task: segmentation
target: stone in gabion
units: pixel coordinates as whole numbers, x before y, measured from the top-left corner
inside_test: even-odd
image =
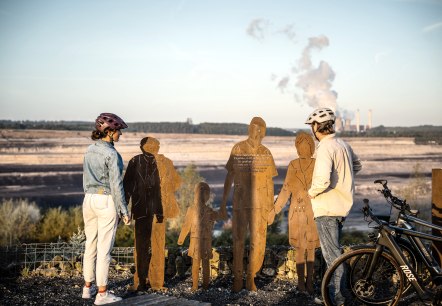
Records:
[[[212,258],[210,259],[211,277],[217,277],[219,274],[219,269],[220,255],[217,251],[217,250],[213,248],[212,251]]]
[[[82,273],[83,271],[83,267],[81,262],[75,262],[75,268],[78,272]]]
[[[59,266],[59,267],[62,271],[67,273],[72,271],[73,269],[73,267],[71,263],[69,262],[61,262]]]
[[[264,274],[266,276],[272,277],[276,275],[276,270],[273,268],[269,268],[269,267],[267,268],[263,268],[262,270],[262,274]]]

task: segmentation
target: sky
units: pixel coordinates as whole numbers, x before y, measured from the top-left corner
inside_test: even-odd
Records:
[[[229,122],[248,123],[253,116],[261,116],[271,127],[302,128],[307,117],[316,107],[331,107],[343,117],[355,121],[359,114],[360,124],[368,124],[368,114],[371,109],[373,126],[391,126],[442,125],[442,0],[302,0],[221,0],[156,0],[87,0],[0,0],[0,119],[15,120],[70,120],[93,121],[100,112],[115,112],[127,122],[185,121],[190,117],[194,123],[209,122]]]

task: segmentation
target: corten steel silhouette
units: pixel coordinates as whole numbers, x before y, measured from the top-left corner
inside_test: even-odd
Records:
[[[267,225],[267,217],[269,212],[273,207],[274,188],[272,178],[277,175],[276,167],[270,151],[261,143],[266,131],[265,121],[259,117],[254,117],[249,126],[249,135],[247,140],[237,143],[232,149],[231,154],[226,166],[228,172],[225,180],[222,206],[225,205],[233,183],[234,183],[232,228],[233,232],[233,272],[234,276],[233,291],[238,293],[243,287],[243,261],[246,233],[248,228],[250,235],[250,249],[248,259],[246,283],[246,289],[252,291],[257,290],[254,280],[256,274],[262,266],[265,253]]]
[[[296,268],[298,276],[298,289],[302,292],[306,291],[310,294],[313,294],[313,276],[315,252],[315,248],[319,248],[319,239],[316,225],[314,219],[312,207],[310,199],[308,195],[308,191],[311,186],[313,171],[316,159],[312,158],[315,150],[315,146],[313,138],[308,134],[301,132],[296,137],[295,144],[299,158],[291,161],[289,165],[284,183],[276,201],[274,209],[269,214],[269,223],[273,222],[275,215],[279,213],[286,204],[291,196],[288,218],[289,230],[289,242],[296,250]],[[308,272],[305,279],[305,267]]]
[[[206,204],[210,197],[210,188],[208,184],[203,181],[195,185],[194,194],[194,205],[188,208],[183,226],[178,239],[178,244],[182,245],[187,235],[190,233],[190,243],[188,251],[188,255],[192,258],[192,291],[196,291],[198,288],[199,272],[200,262],[202,266],[203,283],[202,285],[203,289],[208,289],[210,278],[210,260],[212,257],[212,233],[214,222],[218,220],[226,219],[227,216],[226,207],[222,206],[219,211],[215,211]]]
[[[166,219],[177,217],[179,213],[179,207],[175,197],[175,192],[181,184],[181,179],[174,167],[172,161],[163,155],[158,153],[160,145],[159,141],[152,137],[144,137],[139,144],[143,153],[132,158],[127,168],[124,180],[124,187],[127,201],[132,197],[132,210],[135,222],[135,241],[134,258],[136,269],[134,276],[134,284],[130,290],[145,290],[148,283],[153,290],[164,290],[165,254],[165,241]],[[149,247],[151,252],[149,257]]]

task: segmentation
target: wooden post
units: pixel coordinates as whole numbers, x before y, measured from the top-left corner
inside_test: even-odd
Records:
[[[442,169],[432,169],[432,223],[442,227]],[[433,242],[433,246],[434,256],[439,262],[440,266],[442,262],[442,242]],[[442,236],[441,232],[433,229],[433,235]]]

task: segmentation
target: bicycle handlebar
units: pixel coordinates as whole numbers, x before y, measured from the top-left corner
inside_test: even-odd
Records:
[[[392,194],[390,189],[389,189],[387,185],[388,181],[384,180],[380,179],[382,180],[375,180],[374,183],[376,184],[380,184],[384,187],[383,188],[382,190],[378,190],[385,198],[389,204],[390,204],[397,209],[401,210],[402,211],[406,211],[410,213],[412,213],[410,207],[406,202],[406,200],[402,200]]]

